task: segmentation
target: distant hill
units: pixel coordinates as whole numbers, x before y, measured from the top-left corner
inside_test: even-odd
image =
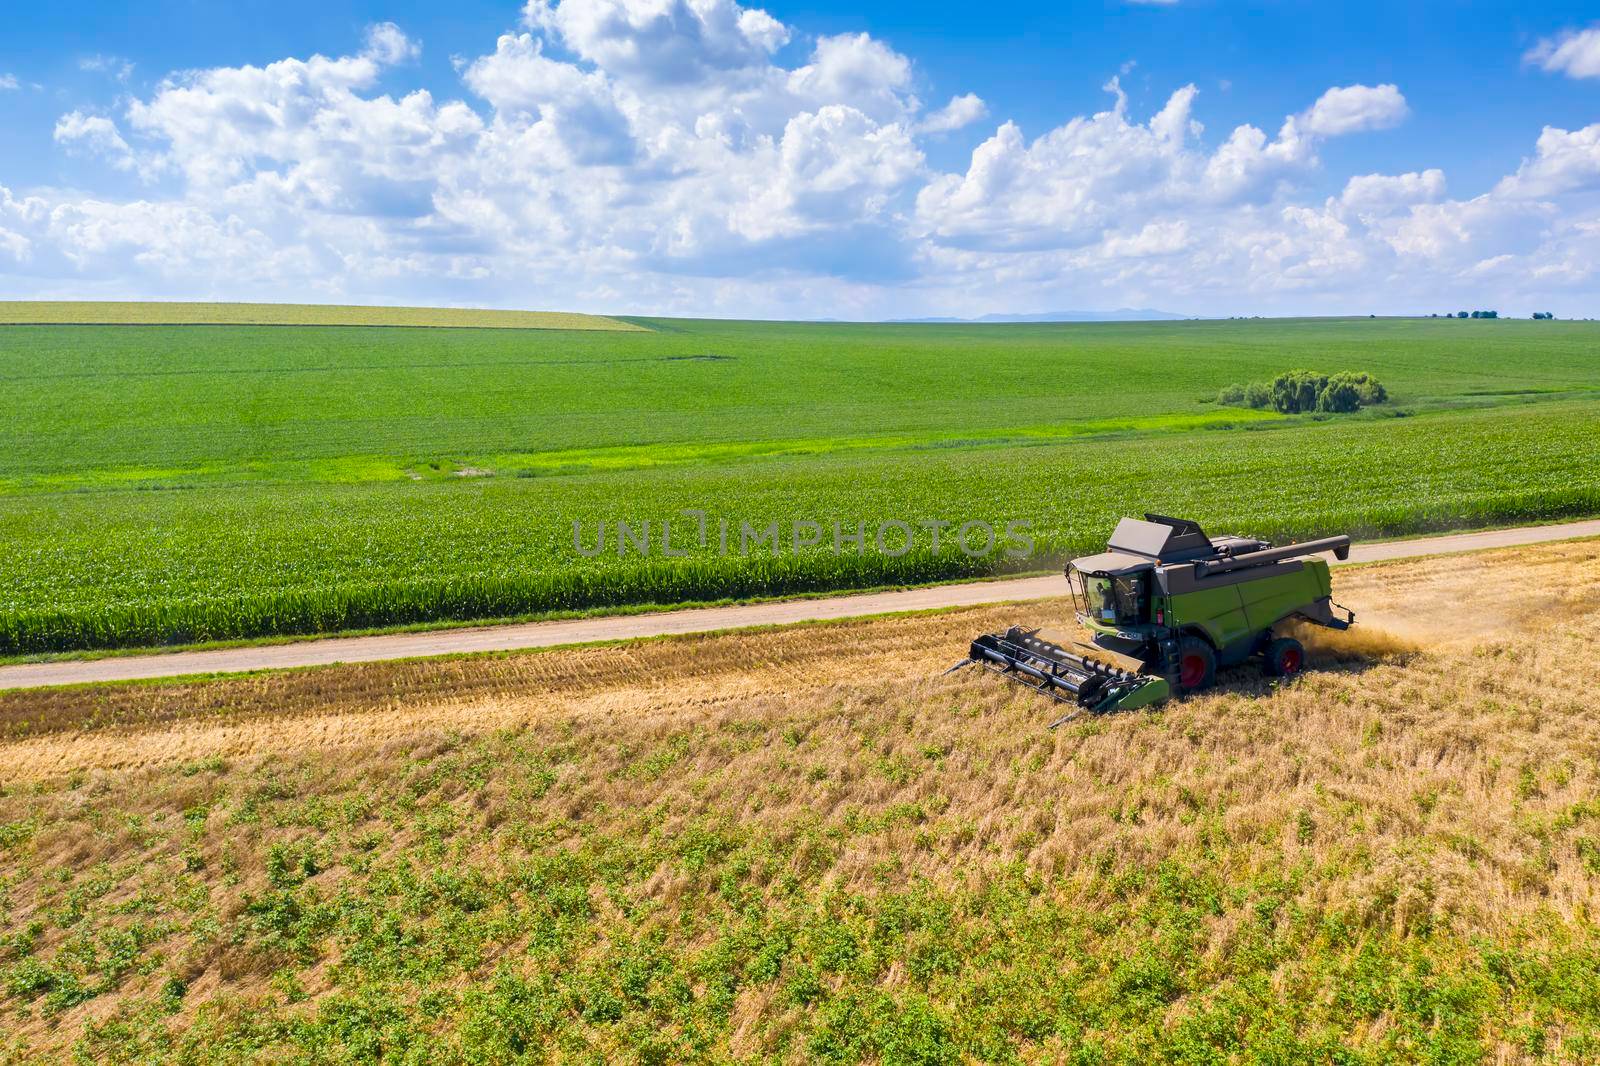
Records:
[[[1182,320],[1197,317],[1151,309],[1122,308],[1109,311],[1062,311],[1027,314],[990,314],[975,318],[938,317],[892,320],[897,323],[944,323],[948,324],[965,323],[975,324],[1146,321]]]

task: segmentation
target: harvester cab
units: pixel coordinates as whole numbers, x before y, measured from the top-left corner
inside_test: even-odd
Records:
[[[1270,676],[1290,676],[1304,667],[1305,650],[1297,640],[1280,632],[1284,624],[1297,620],[1341,630],[1354,623],[1354,613],[1333,603],[1328,563],[1317,555],[1330,551],[1340,560],[1348,558],[1350,537],[1339,536],[1279,547],[1248,537],[1210,538],[1192,521],[1147,514],[1143,520],[1122,518],[1103,553],[1071,560],[1065,572],[1079,624],[1091,636],[1088,642],[1052,630],[1015,628],[975,638],[965,659],[952,670],[975,662],[1073,707],[1056,725],[1079,714],[1134,709],[1209,687],[1218,671],[1256,657]]]

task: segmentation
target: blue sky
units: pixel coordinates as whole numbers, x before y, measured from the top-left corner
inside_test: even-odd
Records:
[[[466,303],[622,312],[854,318],[1145,306],[1199,314],[1401,313],[1481,306],[1593,315],[1600,270],[1600,30],[1583,4],[1275,4],[1259,10],[1226,3],[956,4],[737,3],[733,0],[533,0],[532,4],[204,3],[151,1],[141,5],[30,6],[0,44],[0,133],[0,296],[208,298]]]

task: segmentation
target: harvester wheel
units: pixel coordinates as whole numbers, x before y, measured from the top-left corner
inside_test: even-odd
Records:
[[[1214,682],[1216,667],[1216,654],[1207,642],[1195,636],[1186,636],[1180,641],[1178,659],[1179,668],[1178,687],[1181,692],[1195,692],[1209,687]]]
[[[1304,667],[1305,653],[1302,643],[1292,638],[1285,637],[1276,639],[1270,642],[1265,652],[1265,670],[1270,675],[1280,677],[1288,677],[1298,673]]]

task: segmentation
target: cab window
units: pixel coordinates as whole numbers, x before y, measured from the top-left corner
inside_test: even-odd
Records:
[[[1083,575],[1083,587],[1089,615],[1097,621],[1114,625],[1136,625],[1146,623],[1149,617],[1149,595],[1147,573],[1142,571],[1130,574],[1113,576],[1101,575]]]

